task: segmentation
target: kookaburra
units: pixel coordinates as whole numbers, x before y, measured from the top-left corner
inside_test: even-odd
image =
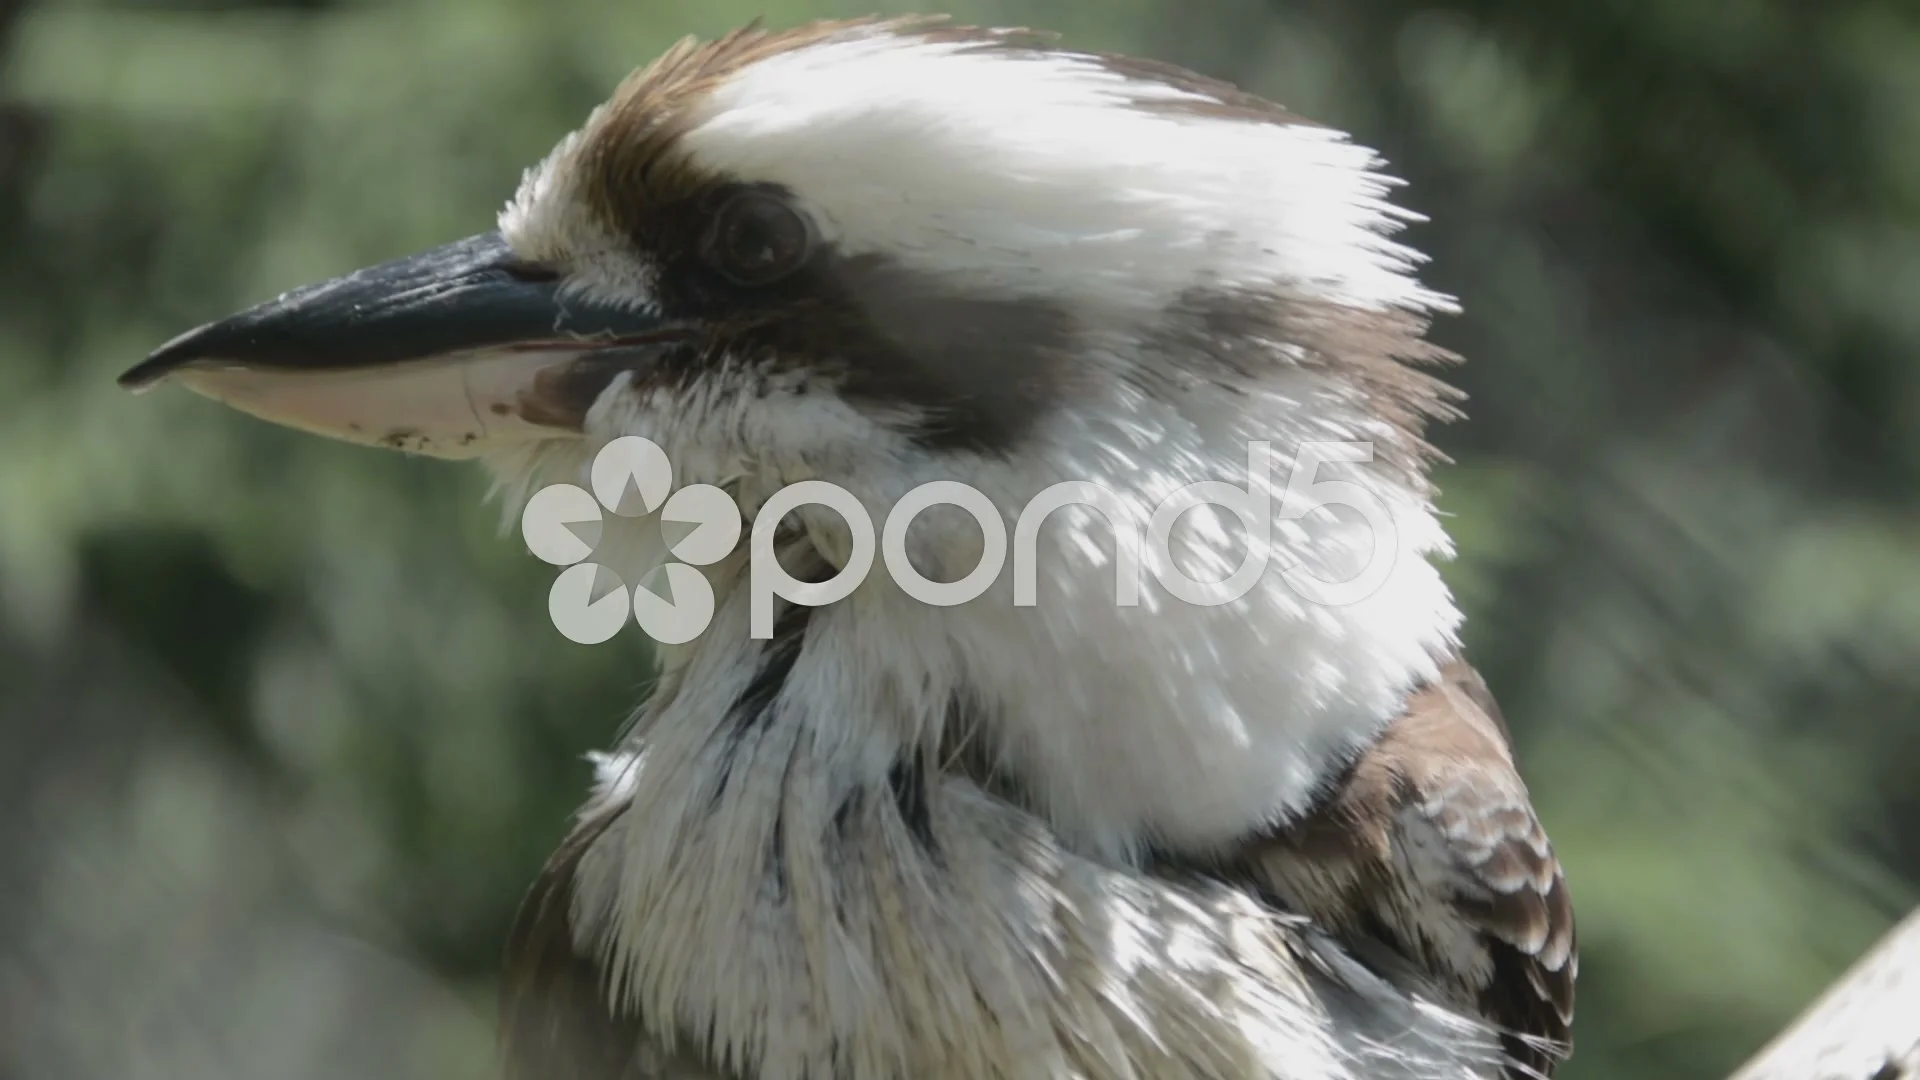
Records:
[[[122,380],[138,388],[169,378],[259,417],[358,442],[488,463],[510,491],[583,476],[597,448],[626,435],[664,447],[680,482],[723,486],[747,518],[784,485],[821,479],[852,493],[878,523],[905,493],[932,480],[964,482],[1015,524],[1023,506],[1061,481],[1097,485],[1111,496],[1053,512],[1033,537],[1036,597],[1015,605],[1010,573],[962,605],[924,604],[880,569],[831,605],[780,604],[770,638],[750,634],[747,545],[705,570],[717,600],[712,625],[691,643],[655,649],[661,680],[599,772],[578,824],[531,891],[508,949],[502,1027],[519,1078],[808,1080],[1510,1077],[1549,1073],[1568,1043],[1577,959],[1570,896],[1485,686],[1458,654],[1459,611],[1433,565],[1450,547],[1432,502],[1423,425],[1452,411],[1425,324],[1451,302],[1419,285],[1373,153],[1239,89],[1155,61],[1064,50],[1033,34],[896,18],[684,41],[630,79],[525,177],[492,232],[296,291],[168,342]],[[1120,541],[1179,488],[1226,480],[1272,495],[1270,529],[1201,506],[1178,521],[1158,554],[1143,550],[1138,603],[1116,602]],[[837,511],[809,504],[784,517],[775,540],[788,573],[823,581],[846,565],[852,528]],[[936,506],[909,529],[905,550],[926,578],[950,582],[979,563],[985,530]],[[632,582],[665,557],[656,519],[614,520],[598,557]],[[1190,603],[1155,583],[1168,563],[1199,582],[1227,579],[1255,546],[1266,568],[1230,603]],[[1311,451],[1309,486],[1335,481],[1383,510],[1384,520],[1328,504],[1301,513],[1287,489]],[[1365,594],[1326,603],[1298,581],[1348,581],[1379,553],[1390,568]],[[1269,475],[1248,477],[1252,443],[1272,448]]]

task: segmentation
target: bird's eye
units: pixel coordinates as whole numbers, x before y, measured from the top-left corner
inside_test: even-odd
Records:
[[[735,195],[718,210],[705,245],[705,257],[716,270],[737,284],[749,286],[767,285],[789,275],[806,263],[814,245],[814,232],[807,218],[783,199],[767,192],[748,191]]]

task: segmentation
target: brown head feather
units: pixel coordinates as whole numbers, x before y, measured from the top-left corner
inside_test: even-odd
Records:
[[[585,196],[617,226],[626,226],[634,208],[671,203],[690,196],[716,178],[701,174],[686,157],[673,151],[697,111],[695,106],[731,77],[754,64],[779,55],[837,39],[886,35],[941,42],[970,42],[984,47],[1013,48],[1038,46],[1046,36],[1029,31],[952,26],[946,16],[869,17],[819,21],[780,31],[766,30],[758,20],[711,41],[683,37],[654,62],[626,78],[583,136],[582,161],[588,181]]]

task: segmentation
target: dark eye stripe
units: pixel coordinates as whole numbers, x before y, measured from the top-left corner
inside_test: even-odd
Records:
[[[623,223],[636,254],[655,268],[656,301],[664,319],[689,329],[688,342],[657,355],[647,380],[682,386],[717,379],[723,390],[740,388],[729,380],[753,379],[742,368],[801,374],[802,380],[777,384],[835,393],[858,405],[869,405],[923,445],[993,452],[1010,450],[1059,399],[1078,344],[1076,322],[1061,305],[1045,299],[986,296],[932,273],[915,270],[879,254],[845,255],[819,236],[802,200],[778,185],[713,180],[705,188],[665,201],[637,201]]]

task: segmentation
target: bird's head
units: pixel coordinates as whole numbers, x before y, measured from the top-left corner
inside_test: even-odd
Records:
[[[1148,62],[1049,49],[1030,35],[897,20],[821,24],[780,33],[747,29],[711,43],[683,42],[634,77],[527,175],[492,232],[306,288],[174,339],[122,379],[137,388],[166,377],[266,419],[340,438],[444,457],[512,456],[534,446],[642,434],[685,456],[682,468],[834,477],[884,462],[966,476],[965,457],[1008,457],[1063,433],[1062,422],[1119,424],[1136,396],[1215,410],[1219,397],[1282,381],[1289,370],[1320,373],[1343,401],[1266,401],[1269,414],[1325,408],[1411,452],[1414,421],[1436,389],[1394,362],[1422,355],[1419,314],[1444,302],[1410,278],[1411,253],[1386,238],[1399,222],[1369,152],[1229,86]]]
[[[664,447],[681,483],[731,484],[744,506],[795,480],[830,480],[883,513],[901,494],[929,480],[958,480],[986,493],[1010,521],[1040,489],[1067,480],[1115,490],[1136,525],[1174,488],[1246,476],[1249,442],[1272,444],[1278,495],[1291,457],[1308,441],[1366,441],[1375,460],[1330,463],[1317,478],[1349,480],[1380,496],[1399,521],[1397,583],[1341,612],[1316,610],[1274,581],[1249,598],[1252,621],[1115,621],[1109,632],[1065,616],[1023,635],[983,631],[979,650],[1051,658],[1033,676],[1064,712],[1188,711],[1258,744],[1256,709],[1331,710],[1328,731],[1377,722],[1450,634],[1458,616],[1423,556],[1446,547],[1427,500],[1422,422],[1445,410],[1446,390],[1417,366],[1441,355],[1422,340],[1428,314],[1448,304],[1413,278],[1414,253],[1390,239],[1403,221],[1371,151],[1233,87],[1151,61],[1062,50],[1021,32],[963,29],[933,20],[867,20],[683,42],[634,76],[526,176],[492,232],[299,290],[171,341],[122,380],[138,387],[166,377],[269,420],[345,439],[445,457],[484,457],[512,484],[583,467],[616,436],[640,435]],[[1062,516],[1062,568],[1041,589],[1112,596],[1106,534]],[[1281,563],[1338,564],[1374,537],[1275,511]],[[1195,527],[1184,547],[1195,579],[1217,578],[1241,561],[1221,532]],[[971,568],[980,531],[932,529],[916,554]],[[1259,799],[1274,788],[1260,754],[1243,755]],[[1140,769],[1160,768],[1149,740],[1128,748]],[[1060,674],[1078,649],[1093,685]],[[1186,654],[1182,684],[1162,659],[1169,649]],[[1151,662],[1155,688],[1126,683]]]

